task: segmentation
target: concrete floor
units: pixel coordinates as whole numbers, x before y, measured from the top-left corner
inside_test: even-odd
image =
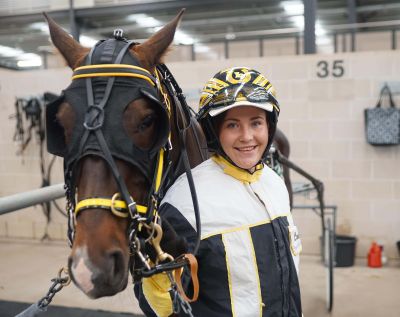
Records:
[[[325,269],[317,256],[307,256],[303,255],[301,259],[300,278],[302,289],[303,313],[305,317],[322,317],[326,316],[339,317],[367,317],[371,316],[400,317],[400,263],[395,263],[381,269],[373,269],[366,267],[363,259],[357,260],[355,266],[348,268],[335,268],[334,308],[331,314],[326,312],[325,303]],[[36,302],[45,295],[51,284],[50,279],[54,277],[61,266],[65,266],[69,250],[65,242],[42,242],[1,239],[0,244],[0,300],[5,300],[23,302]],[[120,312],[140,313],[132,291],[132,287],[128,287],[125,291],[113,297],[95,300],[91,300],[84,296],[76,287],[71,284],[55,296],[52,304],[57,305]]]

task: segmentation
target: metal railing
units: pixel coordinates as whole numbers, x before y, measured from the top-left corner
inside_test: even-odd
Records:
[[[64,184],[60,183],[60,184],[53,185],[37,189],[8,196],[0,198],[0,215],[8,213],[17,210],[32,206],[54,200],[60,198],[64,197],[65,192],[64,188]]]

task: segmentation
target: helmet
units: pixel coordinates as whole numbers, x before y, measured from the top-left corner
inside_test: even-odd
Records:
[[[206,136],[209,150],[225,156],[219,141],[218,134],[213,123],[214,117],[232,108],[239,106],[254,106],[266,110],[268,113],[267,117],[269,133],[268,143],[265,151],[263,155],[264,160],[272,143],[275,132],[280,110],[279,104],[275,97],[275,90],[267,78],[257,71],[246,67],[233,67],[219,72],[207,82],[203,89],[201,94],[197,119],[201,125]]]

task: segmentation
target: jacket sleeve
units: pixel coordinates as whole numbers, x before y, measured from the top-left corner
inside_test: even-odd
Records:
[[[148,278],[143,278],[142,282],[135,285],[134,289],[136,298],[138,299],[139,305],[145,316],[149,317],[153,317],[157,316],[162,317],[166,317],[171,316],[173,312],[172,301],[169,292],[170,285],[168,277],[165,273],[160,273]]]
[[[169,292],[170,288],[170,282],[168,276],[164,273],[160,273],[148,278],[143,278],[142,282],[134,286],[135,295],[139,302],[139,306],[147,317],[151,317],[155,316],[162,317],[172,316],[173,310],[171,297]],[[184,237],[188,243],[189,253],[192,250],[196,241],[196,232],[186,219],[183,216],[175,207],[168,203],[165,203],[160,206],[159,214],[162,220],[167,220],[169,223],[180,237]]]

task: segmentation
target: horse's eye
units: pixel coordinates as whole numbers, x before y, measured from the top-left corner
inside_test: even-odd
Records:
[[[137,128],[139,132],[143,132],[152,125],[154,124],[155,119],[155,115],[153,114],[146,116],[141,122],[138,126],[138,128]]]

